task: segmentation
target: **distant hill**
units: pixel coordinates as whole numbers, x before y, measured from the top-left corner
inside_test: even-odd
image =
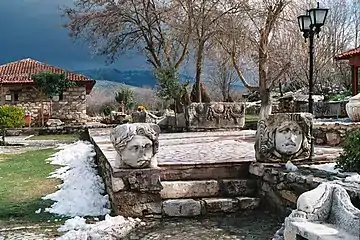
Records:
[[[96,80],[103,80],[120,83],[136,87],[142,87],[153,88],[157,85],[157,81],[153,74],[152,70],[133,70],[121,71],[117,69],[111,68],[98,68],[100,69],[81,70],[76,72]],[[191,79],[190,77],[185,75],[181,75],[180,78],[184,80],[187,79]]]

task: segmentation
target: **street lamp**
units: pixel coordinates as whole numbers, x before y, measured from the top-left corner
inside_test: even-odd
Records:
[[[324,24],[328,13],[328,9],[322,8],[319,7],[319,2],[317,2],[317,8],[313,8],[307,11],[306,15],[302,15],[298,16],[298,22],[301,33],[302,32],[305,39],[309,38],[309,90],[308,109],[309,113],[313,114],[313,76],[314,54],[314,39],[315,33],[318,37],[318,35],[321,30],[321,28]],[[310,160],[314,154],[313,133],[312,124],[310,129],[311,141],[311,151]]]

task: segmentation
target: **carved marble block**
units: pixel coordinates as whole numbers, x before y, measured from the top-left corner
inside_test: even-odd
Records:
[[[110,132],[110,138],[118,154],[115,168],[131,169],[150,168],[150,167],[154,168],[158,166],[157,165],[156,155],[158,151],[159,146],[159,142],[158,138],[159,136],[160,130],[159,126],[155,124],[145,123],[134,123],[130,124],[123,124],[116,127]]]
[[[214,128],[240,128],[244,126],[245,122],[245,104],[241,102],[213,102],[209,103],[192,103],[188,106],[185,107],[185,116],[188,126],[191,128],[207,129]]]
[[[310,128],[312,124],[312,114],[308,113],[280,113],[278,114],[271,114],[267,119],[258,121],[255,145],[256,160],[260,162],[277,162],[281,161],[286,162],[290,160],[294,161],[309,158],[311,151],[311,143]]]
[[[285,220],[284,240],[306,239],[329,240],[341,239],[352,240],[358,240],[360,236],[360,210],[354,207],[351,202],[349,195],[343,187],[339,185],[330,183],[322,183],[318,187],[299,196],[297,203],[297,209],[292,211],[292,212]]]

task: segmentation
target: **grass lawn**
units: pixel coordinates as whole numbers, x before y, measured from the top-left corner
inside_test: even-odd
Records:
[[[259,116],[257,115],[245,115],[245,120],[246,122],[253,121],[258,121],[259,120]]]
[[[79,139],[79,136],[75,134],[53,134],[51,135],[39,135],[33,136],[27,139],[28,140],[51,140],[68,141],[75,141]]]
[[[57,179],[47,178],[50,173],[56,169],[56,167],[44,161],[57,151],[54,149],[44,149],[25,152],[20,154],[0,155],[0,226],[13,223],[41,223],[53,218],[51,214],[45,213],[36,214],[35,211],[41,208],[49,207],[51,205],[51,201],[42,200],[41,197],[56,191],[56,187],[61,181]]]

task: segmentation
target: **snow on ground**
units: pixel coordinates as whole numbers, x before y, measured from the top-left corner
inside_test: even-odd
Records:
[[[120,239],[124,237],[134,228],[140,223],[140,220],[131,218],[126,219],[121,216],[112,217],[106,214],[104,221],[97,222],[96,224],[86,224],[85,219],[80,217],[76,217],[72,219],[67,220],[64,225],[60,227],[59,231],[69,231],[64,235],[57,239],[59,240],[86,239],[101,240]]]
[[[95,152],[92,145],[90,143],[80,141],[66,146],[62,146],[62,150],[53,155],[49,160],[51,164],[64,166],[52,173],[49,177],[62,179],[63,183],[59,185],[59,190],[54,193],[47,195],[42,199],[49,199],[56,202],[49,208],[44,211],[60,215],[73,217],[78,216],[98,216],[110,213],[109,205],[109,200],[107,195],[101,195],[105,192],[104,185],[100,176],[98,175],[94,161]]]
[[[110,203],[107,195],[103,195],[105,191],[104,185],[101,178],[98,174],[95,163],[95,152],[93,146],[89,142],[79,141],[69,145],[63,145],[59,147],[60,151],[47,160],[52,164],[62,166],[49,175],[50,178],[59,178],[64,182],[58,186],[59,190],[54,193],[47,195],[42,199],[49,199],[56,202],[50,207],[43,211],[74,218],[66,220],[65,224],[58,229],[59,232],[68,232],[58,239],[62,240],[79,239],[118,239],[119,236],[123,237],[139,224],[141,220],[129,218],[127,219],[121,216],[112,217],[108,215],[110,211],[109,207]],[[105,216],[105,220],[92,224],[87,224],[83,216]],[[35,212],[40,213],[41,209]]]
[[[308,167],[313,168],[329,172],[334,173],[340,173],[341,170],[336,168],[335,169],[336,163],[325,163],[327,164],[311,165]],[[346,182],[351,182],[360,183],[360,175],[357,173],[349,172],[351,173],[344,173],[348,175],[344,180]]]

